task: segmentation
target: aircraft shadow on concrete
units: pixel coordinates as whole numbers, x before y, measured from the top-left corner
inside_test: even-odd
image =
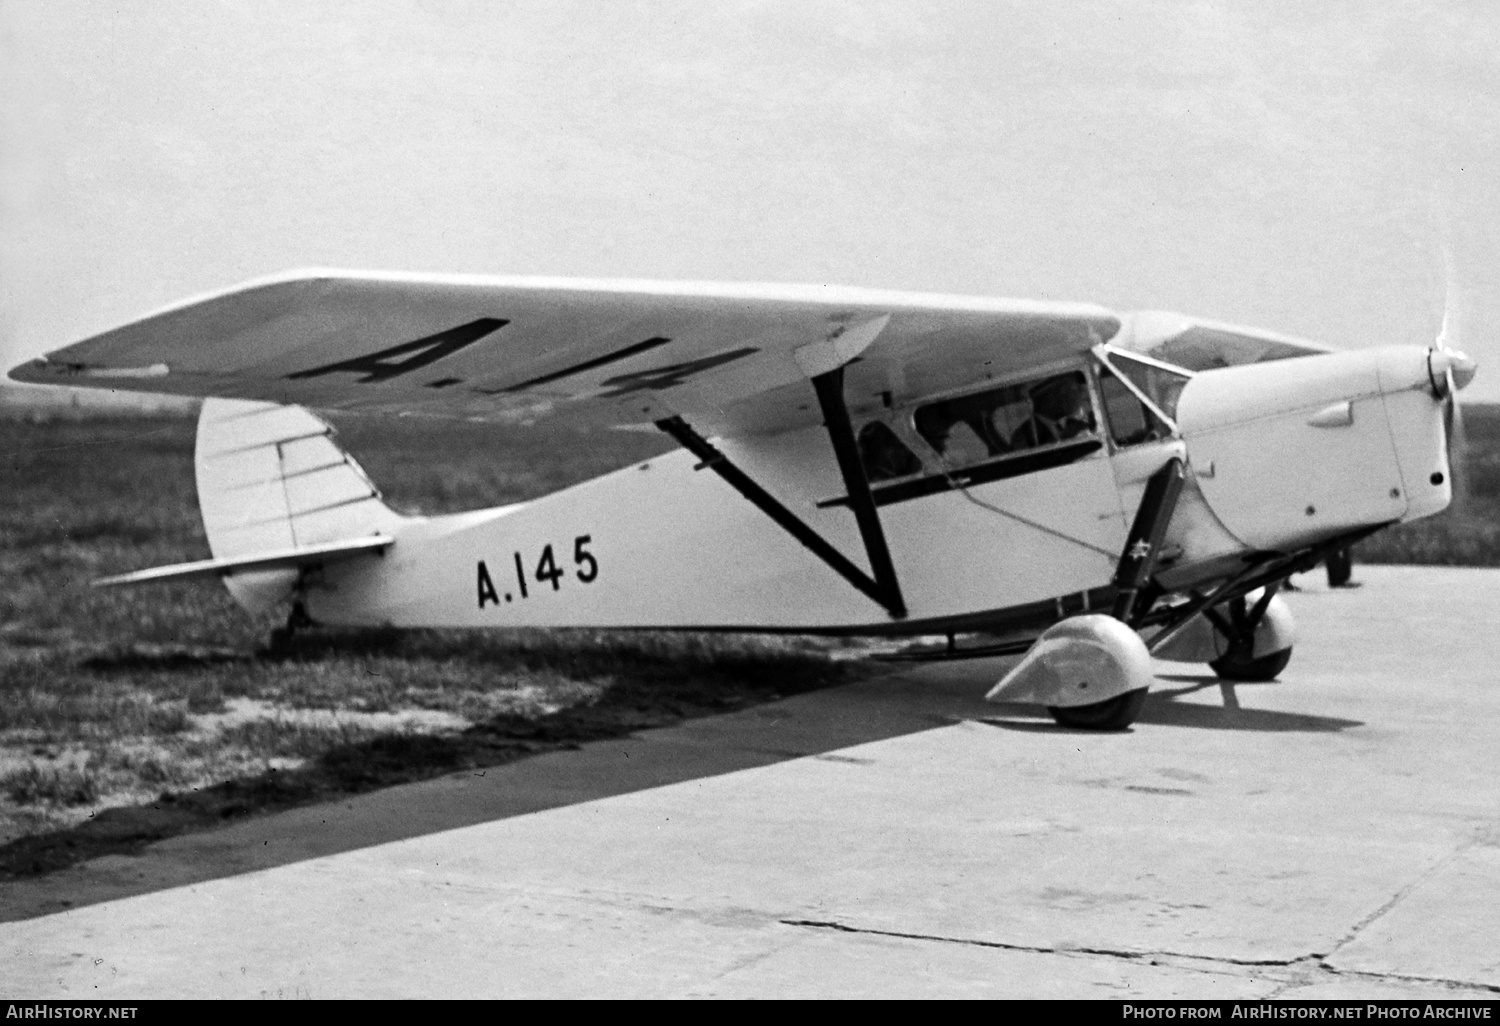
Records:
[[[573,722],[486,723],[455,738],[420,736],[377,739],[334,752],[334,768],[366,778],[356,792],[296,791],[309,783],[289,772],[227,782],[204,808],[196,795],[166,796],[140,806],[106,810],[78,829],[22,839],[0,848],[0,922],[24,919],[101,902],[240,874],[478,824],[797,759],[953,724],[987,708],[971,681],[919,683],[883,672],[877,677],[812,689],[664,725],[659,717],[643,714],[643,697],[601,702],[572,716]],[[500,749],[499,757],[481,764],[464,764],[474,747]],[[424,763],[430,771],[418,778],[399,776]]]
[[[446,744],[438,738],[404,739],[422,751],[344,753],[361,772],[379,776],[382,758],[433,760],[435,773],[423,779],[353,794],[316,796],[315,802],[258,815],[246,807],[238,819],[173,823],[173,810],[163,801],[104,813],[77,835],[25,840],[45,859],[44,842],[75,849],[75,857],[36,873],[10,859],[0,921],[24,919],[99,902],[221,878],[453,829],[807,757],[824,757],[837,750],[933,729],[969,719],[1008,730],[1069,733],[1035,706],[994,706],[981,701],[989,673],[945,677],[890,675],[807,691],[774,701],[660,726],[648,722],[577,724],[555,738],[546,722],[529,724],[526,734],[480,739],[517,748],[515,759],[481,766],[453,767]],[[1163,683],[1183,685],[1152,692],[1137,722],[1196,728],[1265,731],[1336,731],[1361,724],[1353,720],[1239,707],[1234,688],[1212,677],[1161,677]],[[1227,697],[1224,706],[1178,700],[1212,685]],[[230,782],[252,806],[256,788],[285,786],[269,780]],[[91,867],[87,862],[104,855],[118,856]],[[89,847],[88,834],[104,843]]]
[[[1228,682],[1211,675],[1160,674],[1156,680],[1186,685],[1178,687],[1153,688],[1135,722],[1139,724],[1165,725],[1205,729],[1268,732],[1335,732],[1364,725],[1362,721],[1300,713],[1244,707],[1239,700],[1239,689],[1262,686],[1251,682]],[[1004,729],[1030,732],[1087,733],[1035,718],[1033,706],[1011,706],[1018,712],[1025,710],[1033,715],[1020,717],[983,717],[984,722]],[[1223,702],[1217,705],[1197,702],[1182,702],[1177,699],[1210,688],[1219,689]]]

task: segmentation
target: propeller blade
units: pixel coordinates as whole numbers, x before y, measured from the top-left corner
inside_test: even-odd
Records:
[[[1477,363],[1459,348],[1463,326],[1463,298],[1454,273],[1451,255],[1445,245],[1444,250],[1445,292],[1440,330],[1429,354],[1429,375],[1435,397],[1452,401],[1456,410],[1455,393],[1469,384],[1477,370]]]
[[[1440,330],[1435,342],[1436,348],[1440,350],[1450,350],[1459,348],[1460,318],[1460,295],[1451,251],[1445,240],[1441,248],[1444,274],[1444,302]]]
[[[1446,207],[1441,205],[1437,211],[1441,229],[1441,249],[1444,279],[1444,300],[1441,325],[1433,350],[1429,355],[1429,372],[1437,371],[1443,379],[1439,397],[1444,400],[1444,422],[1451,494],[1450,513],[1456,517],[1466,517],[1469,511],[1469,484],[1467,470],[1467,439],[1457,392],[1469,384],[1477,370],[1477,363],[1461,351],[1463,324],[1463,301],[1449,240],[1451,236]]]
[[[1445,290],[1445,297],[1440,330],[1435,340],[1435,346],[1439,351],[1456,349],[1455,335],[1457,334],[1457,327],[1454,321],[1455,298],[1454,293],[1454,285],[1450,277]]]
[[[1461,406],[1456,395],[1457,389],[1450,369],[1448,385],[1448,395],[1445,412],[1445,422],[1452,498],[1449,509],[1456,517],[1467,516],[1469,503],[1469,476],[1467,472],[1468,447]]]

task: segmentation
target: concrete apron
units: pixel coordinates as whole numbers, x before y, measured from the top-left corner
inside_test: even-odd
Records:
[[[658,731],[163,842],[138,858],[112,857],[39,881],[6,885],[10,922],[0,925],[0,992],[12,997],[321,996],[565,996],[1492,997],[1500,986],[1500,783],[1492,754],[1500,745],[1500,637],[1491,626],[1500,603],[1500,571],[1357,567],[1363,589],[1290,595],[1303,640],[1280,684],[1221,686],[1197,666],[1161,663],[1155,691],[1133,731],[1103,736],[1058,729],[1035,708],[988,706],[978,700],[1009,660],[933,666]],[[27,919],[66,900],[77,908]]]

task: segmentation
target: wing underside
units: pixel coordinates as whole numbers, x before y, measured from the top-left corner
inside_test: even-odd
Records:
[[[819,422],[808,380],[847,363],[849,404],[855,412],[1077,355],[1117,332],[1120,321],[1108,310],[1090,305],[890,292],[834,287],[642,282],[310,271],[266,279],[179,304],[12,370],[17,380],[183,395],[251,399],[312,407],[485,420],[526,420],[549,414],[604,424],[633,424],[686,415],[706,430],[723,434],[777,431]]]

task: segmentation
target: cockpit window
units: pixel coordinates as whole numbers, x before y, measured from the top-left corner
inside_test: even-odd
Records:
[[[1117,445],[1124,447],[1171,437],[1171,429],[1129,388],[1106,366],[1101,365],[1099,369],[1101,392],[1112,438]],[[1176,395],[1172,399],[1172,407],[1175,411]]]
[[[1080,371],[1072,371],[1036,380],[926,404],[915,412],[915,425],[919,434],[951,465],[959,466],[1065,441],[1094,431],[1096,427],[1085,374]]]
[[[872,483],[906,476],[920,472],[922,468],[920,460],[900,439],[890,427],[879,421],[872,421],[861,428],[857,436],[857,445],[867,478]]]
[[[1175,419],[1177,403],[1183,389],[1190,378],[1189,374],[1177,372],[1135,359],[1122,353],[1111,351],[1108,356],[1111,365],[1128,378],[1168,417]]]

